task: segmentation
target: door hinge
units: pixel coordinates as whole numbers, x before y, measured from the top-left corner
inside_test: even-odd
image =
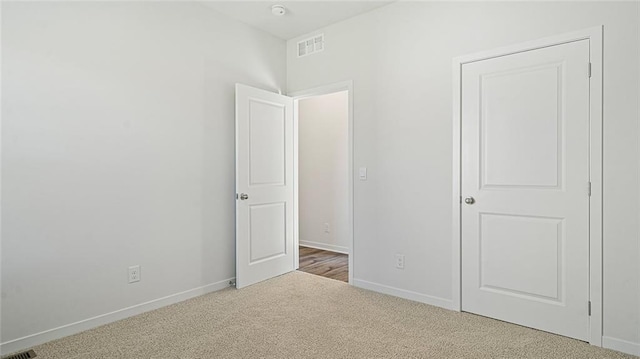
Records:
[[[588,315],[591,316],[591,311],[592,313],[591,308],[591,301],[589,301],[588,304]]]
[[[588,182],[588,196],[590,197],[592,194],[592,183],[590,182]]]
[[[591,78],[592,76],[592,65],[589,61],[588,66],[588,77]]]

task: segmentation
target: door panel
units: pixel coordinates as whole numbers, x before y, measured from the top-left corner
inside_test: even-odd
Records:
[[[267,102],[253,98],[249,98],[250,108],[249,125],[250,139],[249,143],[250,149],[249,165],[250,186],[267,185],[272,185],[281,186],[285,185],[285,167],[286,163],[285,152],[285,106],[281,104]]]
[[[293,100],[288,97],[238,84],[236,88],[236,189],[237,193],[236,218],[236,287],[241,288],[294,270],[293,225]]]
[[[279,203],[263,204],[249,206],[249,221],[250,225],[249,240],[249,247],[250,257],[249,265],[253,265],[263,261],[286,255],[287,244],[286,241],[286,205],[284,201]]]
[[[494,186],[558,187],[560,182],[559,173],[561,166],[561,129],[562,103],[561,93],[562,87],[562,64],[551,64],[543,66],[536,66],[514,70],[481,75],[480,79],[481,83],[480,95],[482,99],[480,121],[482,142],[481,155],[481,173],[484,186]]]
[[[518,297],[542,298],[557,301],[561,300],[563,264],[561,253],[563,239],[562,226],[563,219],[558,218],[544,218],[529,216],[523,216],[488,214],[482,213],[480,217],[480,289],[487,289]],[[529,276],[531,269],[535,269],[535,276]]]
[[[588,75],[589,42],[585,40],[473,62],[462,65],[462,197],[474,197],[474,202],[462,205],[462,310],[471,312],[587,341],[589,330],[588,304],[589,298],[589,81]]]

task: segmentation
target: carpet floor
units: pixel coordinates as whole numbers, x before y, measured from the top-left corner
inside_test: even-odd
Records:
[[[595,347],[583,342],[471,314],[456,312],[352,287],[345,283],[300,272],[294,272],[239,290],[230,288],[169,306],[34,347],[39,359],[108,358],[471,358],[636,358],[617,352]]]

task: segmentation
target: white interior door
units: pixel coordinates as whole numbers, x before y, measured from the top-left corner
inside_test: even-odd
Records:
[[[237,193],[236,208],[236,287],[241,288],[294,270],[293,209],[294,190],[293,181],[293,100],[289,97],[237,84],[236,89],[236,189]]]
[[[584,40],[473,62],[462,66],[462,222],[462,310],[583,340],[589,339],[589,85],[589,40]]]

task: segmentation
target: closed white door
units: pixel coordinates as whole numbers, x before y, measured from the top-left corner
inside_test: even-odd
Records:
[[[236,287],[241,288],[294,270],[293,209],[294,188],[293,181],[293,100],[289,97],[237,84],[236,89],[236,189],[237,193],[236,206]]]
[[[587,341],[589,324],[589,40],[584,40],[465,64],[462,70],[462,310]]]

